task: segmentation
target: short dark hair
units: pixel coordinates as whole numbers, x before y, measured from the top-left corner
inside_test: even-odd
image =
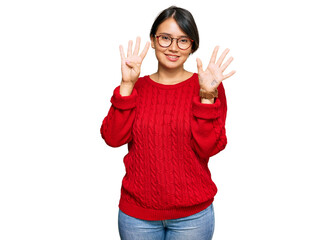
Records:
[[[192,49],[192,53],[193,53],[198,49],[199,45],[199,36],[197,27],[194,19],[192,15],[188,10],[174,6],[172,6],[164,10],[158,15],[153,24],[150,33],[150,37],[154,38],[157,30],[160,24],[167,19],[171,17],[173,17],[181,29],[193,40]]]

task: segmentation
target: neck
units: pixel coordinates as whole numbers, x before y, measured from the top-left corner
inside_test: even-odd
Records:
[[[159,64],[158,69],[159,70],[155,73],[156,77],[156,81],[159,83],[166,84],[173,84],[181,81],[182,78],[183,80],[188,72],[181,66],[180,68],[176,69],[171,69],[165,68]]]

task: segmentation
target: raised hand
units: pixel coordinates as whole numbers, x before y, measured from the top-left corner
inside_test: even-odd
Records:
[[[137,37],[134,51],[132,54],[132,45],[133,43],[131,39],[128,43],[127,57],[125,57],[124,50],[122,45],[119,46],[121,59],[122,84],[127,84],[134,85],[135,83],[138,79],[140,74],[142,62],[148,51],[150,44],[148,41],[140,55],[138,55],[139,53],[141,37]]]
[[[214,50],[208,66],[204,72],[203,70],[202,63],[200,59],[198,58],[196,59],[197,63],[198,72],[200,88],[208,92],[210,92],[215,91],[221,82],[227,78],[228,78],[233,75],[236,71],[232,71],[224,76],[224,71],[233,60],[233,57],[231,57],[222,65],[223,61],[230,50],[227,48],[221,55],[217,62],[216,61],[217,54],[219,47],[220,46],[216,46]]]

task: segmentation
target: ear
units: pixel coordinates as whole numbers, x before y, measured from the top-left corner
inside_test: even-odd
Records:
[[[153,37],[151,37],[151,46],[154,50],[155,46],[155,40],[154,42],[155,38]]]

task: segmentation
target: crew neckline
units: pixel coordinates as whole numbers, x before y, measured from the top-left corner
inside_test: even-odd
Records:
[[[174,84],[162,84],[155,81],[150,78],[150,75],[146,75],[145,78],[147,81],[153,85],[161,88],[170,89],[179,87],[187,83],[188,82],[189,82],[197,76],[197,73],[193,73],[193,75],[185,80],[181,82]]]

